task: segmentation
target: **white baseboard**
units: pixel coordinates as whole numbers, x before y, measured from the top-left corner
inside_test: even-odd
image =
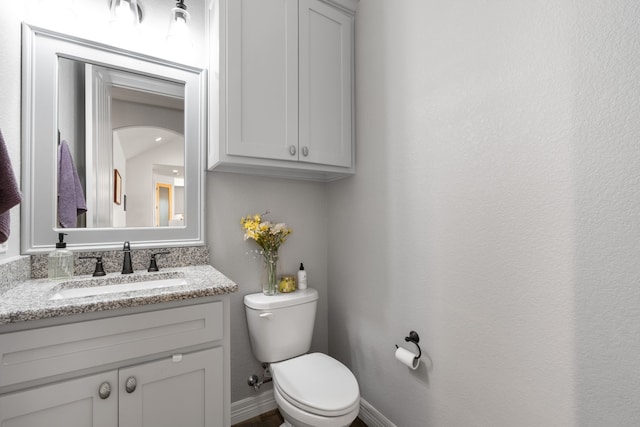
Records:
[[[277,408],[272,389],[258,395],[235,402],[231,403],[231,426],[273,410]],[[359,417],[368,427],[396,427],[393,423],[361,397]]]
[[[369,427],[397,427],[381,413],[377,410],[363,398],[361,397],[359,418]]]
[[[273,410],[277,408],[273,392],[273,390],[268,390],[258,395],[254,396],[235,402],[231,403],[231,425],[233,425]]]

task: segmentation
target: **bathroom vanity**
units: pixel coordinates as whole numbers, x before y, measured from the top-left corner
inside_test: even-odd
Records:
[[[228,294],[237,290],[236,285],[212,267],[204,265],[166,270],[166,274],[183,276],[185,283],[180,285],[66,298],[53,298],[63,285],[68,288],[76,282],[86,287],[91,278],[78,278],[63,284],[50,282],[45,279],[25,281],[4,292],[0,304],[0,425],[13,427],[72,426],[114,427],[119,426],[228,426],[230,422],[229,373],[229,307]],[[141,276],[150,275],[145,272],[135,274]]]
[[[229,293],[237,292],[237,285],[210,266],[204,243],[204,191],[206,156],[207,70],[129,50],[49,29],[22,23],[22,161],[21,254],[31,256],[30,275],[34,279],[8,283],[0,279],[0,423],[3,427],[134,426],[222,427],[230,425]],[[77,176],[83,187],[87,213],[79,213],[75,226],[62,227],[60,195],[60,167],[56,159],[63,141],[69,146],[74,167],[62,172]],[[61,231],[67,234],[68,249],[74,251],[76,279],[54,283],[42,278],[42,265]],[[89,258],[102,258],[108,277],[97,279],[87,275],[96,260],[78,261],[81,253]],[[137,253],[124,274],[115,273],[123,266],[120,249],[126,240]],[[127,135],[126,131],[152,132],[163,131],[161,138],[143,145],[140,135]],[[146,272],[153,257],[162,254],[162,272]],[[166,268],[178,256],[182,267]],[[161,189],[169,191],[161,198]]]
[[[4,427],[84,426],[99,427],[150,426],[221,427],[230,425],[229,293],[236,292],[238,286],[211,266],[204,242],[204,191],[207,70],[153,57],[23,23],[22,27],[23,185],[21,253],[31,257],[30,279],[0,286],[0,424]],[[84,184],[87,212],[74,226],[62,229],[60,221],[58,149],[63,140],[71,147],[79,180]],[[75,253],[75,278],[62,282],[50,282],[42,265],[61,231],[67,235],[68,248]],[[175,139],[137,153],[124,154],[124,149],[140,148],[140,141],[128,145],[114,133],[132,128],[161,130]],[[171,223],[154,210],[161,200],[152,191],[159,187],[171,189],[167,202]],[[99,258],[108,276],[97,278],[88,275]],[[162,255],[162,272],[146,272],[155,255]],[[123,265],[121,247],[127,253],[136,250],[132,261]],[[80,254],[95,260],[80,261]],[[170,212],[180,212],[179,220]]]

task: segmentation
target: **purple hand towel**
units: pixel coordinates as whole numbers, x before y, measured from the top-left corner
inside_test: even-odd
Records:
[[[4,243],[8,240],[10,233],[10,214],[9,210],[21,202],[21,196],[13,170],[5,143],[0,130],[0,243]]]
[[[86,203],[83,190],[75,167],[69,147],[65,140],[59,144],[58,163],[58,220],[62,228],[75,228],[77,225],[77,216],[87,211]]]

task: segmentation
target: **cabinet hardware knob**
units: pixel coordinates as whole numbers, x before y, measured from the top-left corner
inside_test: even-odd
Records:
[[[125,389],[127,393],[132,393],[135,391],[137,384],[136,378],[132,376],[128,378],[127,379],[125,385]]]
[[[290,145],[289,150],[290,155],[294,156],[296,154],[296,150],[297,151],[295,146],[294,145]]]
[[[302,152],[303,156],[307,157],[309,153],[309,148],[306,146],[305,145],[302,149]]]
[[[80,256],[79,259],[96,259],[96,263],[95,268],[93,275],[95,277],[105,276],[106,274],[103,265],[102,256]]]
[[[99,390],[99,396],[102,400],[106,399],[110,396],[111,392],[111,386],[109,382],[104,382],[100,385]]]

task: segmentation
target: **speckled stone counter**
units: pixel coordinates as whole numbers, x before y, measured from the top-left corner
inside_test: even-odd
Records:
[[[131,249],[131,257],[134,270],[147,270],[152,253],[164,253],[158,257],[158,265],[161,269],[168,268],[200,265],[209,263],[209,252],[206,246],[141,249],[132,244]],[[112,251],[74,252],[74,276],[90,274],[95,270],[95,259],[80,259],[81,256],[88,257],[102,256],[104,269],[107,273],[118,272],[122,271],[123,257],[122,249]],[[31,279],[47,278],[47,270],[48,254],[36,254],[31,257]]]
[[[3,292],[0,299],[0,325],[19,322],[131,307],[226,294],[236,292],[239,286],[208,264],[183,267],[162,269],[161,273],[149,273],[144,270],[137,271],[129,275],[122,275],[118,273],[111,273],[104,277],[113,282],[161,279],[173,277],[185,278],[186,284],[167,287],[73,298],[51,299],[61,288],[94,285],[97,278],[93,278],[89,275],[74,277],[71,281],[53,282],[46,279],[25,280],[14,284]]]
[[[0,296],[6,291],[12,288],[14,283],[30,279],[31,277],[31,264],[29,256],[21,256],[12,259],[7,262],[0,263]]]

